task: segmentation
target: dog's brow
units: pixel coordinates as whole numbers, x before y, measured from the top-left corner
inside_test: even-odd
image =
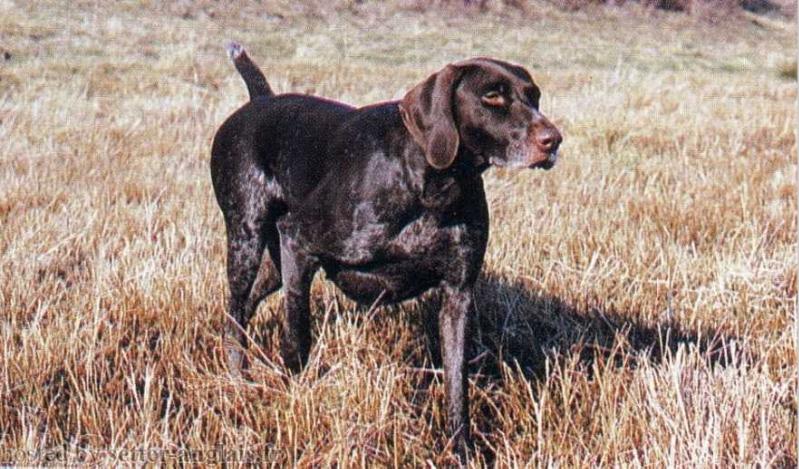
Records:
[[[505,64],[505,66],[509,72],[517,78],[523,81],[528,82],[532,80],[528,72],[524,68],[517,66],[509,64]]]
[[[530,75],[525,68],[517,65],[494,59],[487,59],[487,61],[492,63],[500,68],[505,73],[511,75],[511,76],[524,82],[531,82],[532,80]]]

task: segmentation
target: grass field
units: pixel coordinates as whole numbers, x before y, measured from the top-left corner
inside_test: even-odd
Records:
[[[552,171],[486,172],[492,231],[477,296],[479,329],[470,379],[477,464],[585,466],[797,466],[797,357],[792,338],[796,288],[796,29],[791,19],[740,14],[712,24],[690,15],[645,10],[634,5],[567,12],[544,2],[481,11],[408,2],[402,7],[373,2],[297,7],[290,2],[124,2],[0,2],[0,463],[93,462],[218,458],[247,457],[308,467],[322,464],[441,465],[453,461],[445,435],[441,375],[431,368],[421,317],[435,311],[435,301],[425,300],[372,311],[357,308],[320,277],[313,287],[315,345],[308,370],[289,379],[279,364],[277,341],[280,293],[262,306],[250,332],[260,346],[251,350],[253,382],[241,383],[225,375],[219,340],[226,300],[223,222],[212,193],[208,168],[211,139],[217,126],[248,97],[221,46],[230,38],[243,42],[277,90],[314,93],[358,104],[395,98],[445,63],[474,55],[496,56],[526,65],[543,90],[542,108],[566,136],[560,162]]]

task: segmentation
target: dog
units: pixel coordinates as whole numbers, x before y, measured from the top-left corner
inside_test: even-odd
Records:
[[[467,455],[470,446],[466,360],[467,327],[473,310],[473,289],[483,262],[489,231],[489,217],[482,176],[490,166],[551,169],[556,162],[562,134],[539,110],[540,90],[524,67],[491,58],[475,58],[447,65],[407,92],[402,99],[358,108],[323,98],[297,94],[274,94],[262,72],[239,44],[232,43],[227,50],[247,87],[251,100],[231,115],[218,129],[212,145],[211,174],[215,194],[225,221],[227,240],[227,272],[230,294],[225,335],[228,367],[235,374],[245,366],[241,350],[247,346],[245,330],[260,301],[282,287],[285,295],[281,337],[281,357],[288,370],[298,373],[307,362],[311,345],[309,291],[314,274],[321,269],[347,296],[361,304],[389,304],[413,298],[435,288],[443,294],[438,320],[444,373],[448,431],[459,455]]]

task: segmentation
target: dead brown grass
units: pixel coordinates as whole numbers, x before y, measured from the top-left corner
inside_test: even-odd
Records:
[[[218,337],[225,304],[223,226],[209,183],[208,154],[213,131],[247,96],[220,47],[227,38],[243,40],[277,89],[317,93],[358,104],[394,97],[445,62],[473,55],[494,55],[526,64],[543,87],[545,111],[565,132],[564,158],[551,173],[491,171],[486,175],[493,229],[478,295],[479,334],[471,379],[478,464],[583,466],[796,466],[796,354],[791,335],[796,289],[796,84],[783,70],[795,57],[795,27],[776,18],[765,23],[700,28],[690,17],[668,14],[652,25],[623,10],[565,13],[546,3],[535,3],[536,20],[494,12],[452,15],[370,3],[337,9],[334,18],[293,2],[171,3],[168,7],[88,2],[1,2],[0,47],[12,55],[0,67],[0,463],[39,464],[85,461],[106,465],[116,461],[230,459],[235,455],[300,465],[439,465],[451,461],[443,431],[442,389],[438,372],[431,370],[420,319],[435,308],[429,300],[363,314],[324,281],[314,285],[316,343],[308,371],[289,379],[275,362],[280,294],[267,303],[250,331],[261,346],[252,350],[254,381],[246,385],[223,374]]]

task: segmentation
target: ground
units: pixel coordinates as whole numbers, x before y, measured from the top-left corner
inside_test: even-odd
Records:
[[[551,3],[532,1],[488,10],[449,4],[345,2],[298,7],[287,1],[189,2],[29,2],[0,0],[0,441],[0,462],[28,463],[160,459],[256,459],[310,466],[321,464],[441,465],[452,461],[445,435],[441,373],[431,367],[422,319],[436,310],[434,298],[373,310],[358,309],[321,277],[313,287],[315,345],[308,370],[288,378],[278,360],[277,331],[281,294],[264,303],[249,332],[260,346],[251,349],[252,381],[245,384],[226,375],[218,341],[226,303],[224,228],[210,185],[209,152],[214,131],[248,96],[224,52],[225,40],[241,40],[277,90],[319,94],[359,105],[395,98],[446,63],[475,55],[494,56],[526,65],[543,90],[542,109],[566,137],[558,164],[551,172],[488,170],[486,180],[492,227],[486,260],[478,290],[471,386],[475,462],[505,465],[795,466],[797,462],[796,354],[792,337],[796,290],[796,29],[792,19],[746,13],[711,22],[684,13],[653,11],[633,5],[562,10]]]

